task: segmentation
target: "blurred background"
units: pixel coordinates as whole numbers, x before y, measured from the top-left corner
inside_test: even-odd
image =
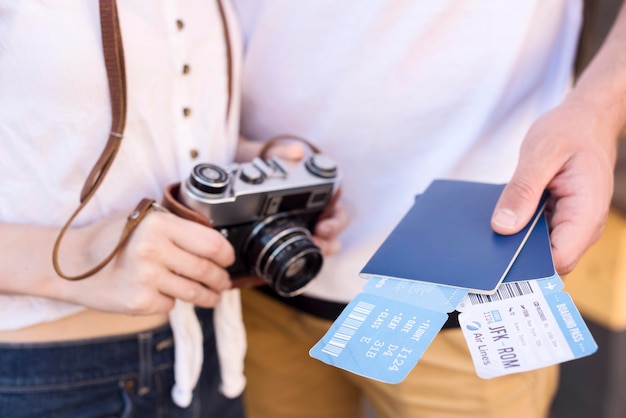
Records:
[[[552,418],[576,418],[580,417],[609,418],[626,418],[626,131],[623,131],[617,161],[612,209],[602,237],[585,255],[574,271],[564,278],[565,290],[570,293],[586,321],[599,347],[598,352],[590,357],[562,364],[560,388],[553,405]],[[581,72],[594,54],[606,35],[623,0],[585,0],[585,19],[577,63],[577,73]]]

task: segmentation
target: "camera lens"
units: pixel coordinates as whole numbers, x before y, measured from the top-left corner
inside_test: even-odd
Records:
[[[251,234],[246,245],[249,263],[256,275],[263,278],[280,296],[294,296],[304,291],[306,285],[318,274],[323,262],[323,258],[320,249],[312,242],[310,233],[303,221],[298,218],[282,214],[268,219],[256,226]]]
[[[285,277],[290,278],[295,277],[303,271],[306,266],[306,261],[302,258],[298,258],[290,264],[287,268],[285,272]]]

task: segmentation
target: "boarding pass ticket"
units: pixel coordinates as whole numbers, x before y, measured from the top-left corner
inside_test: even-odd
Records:
[[[569,295],[562,291],[563,284],[558,275],[545,279],[502,284],[496,294],[490,296],[469,294],[460,303],[456,309],[460,311],[459,322],[467,343],[478,375],[483,378],[491,378],[508,374],[532,370],[564,362],[592,354],[597,350],[597,345]]]
[[[590,355],[598,348],[582,318],[568,294],[562,291],[563,283],[557,275],[546,279],[502,284],[494,295],[476,295],[464,290],[422,283],[418,284],[401,280],[376,277],[370,279],[362,292],[351,301],[324,336],[309,352],[312,357],[339,368],[370,378],[389,383],[400,383],[417,363],[443,326],[450,312],[455,308],[460,312],[459,321],[479,377],[490,378],[535,369]]]

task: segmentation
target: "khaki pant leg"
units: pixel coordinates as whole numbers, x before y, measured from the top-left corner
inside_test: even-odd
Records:
[[[544,418],[548,416],[550,407],[558,385],[558,367],[554,366],[534,371],[485,380],[477,376],[465,341],[460,329],[444,330],[438,334],[416,366],[401,384],[390,385],[355,375],[325,364],[309,357],[308,350],[325,334],[331,323],[291,309],[257,292],[247,291],[243,293],[244,314],[249,340],[249,347],[246,363],[248,382],[245,399],[248,416],[252,418],[359,418],[361,393],[367,397],[376,410],[379,418]]]
[[[245,394],[246,413],[249,418],[354,418],[360,417],[361,397],[357,389],[345,377],[347,373],[310,357],[308,353],[310,349],[326,332],[331,323],[300,312],[253,290],[242,291],[243,311],[248,340],[248,351],[246,356],[245,371],[248,382]]]
[[[367,380],[361,385],[380,418],[414,418],[418,417],[437,418],[542,418],[549,416],[549,410],[558,385],[558,366],[553,366],[530,372],[516,374],[485,380],[477,376],[465,341],[460,329],[451,329],[440,332],[418,363],[403,382],[393,385]]]

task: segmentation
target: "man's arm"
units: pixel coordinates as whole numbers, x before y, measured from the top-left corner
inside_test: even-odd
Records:
[[[505,188],[495,208],[492,220],[492,227],[497,233],[508,234],[517,232],[528,222],[538,203],[544,189],[548,189],[551,195],[548,208],[550,219],[552,249],[556,270],[562,274],[571,271],[585,251],[600,237],[608,214],[613,188],[613,176],[616,154],[616,147],[620,132],[626,123],[626,3],[621,8],[614,25],[601,48],[582,74],[572,90],[560,105],[543,116],[531,127],[523,142],[517,167],[510,182]]]

